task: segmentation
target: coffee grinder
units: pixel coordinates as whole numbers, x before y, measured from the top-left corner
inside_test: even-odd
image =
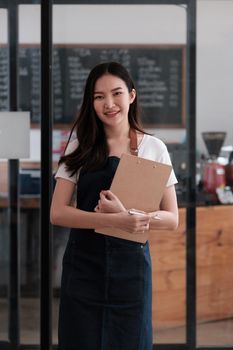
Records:
[[[222,146],[224,142],[226,136],[226,132],[202,132],[202,136],[209,155],[209,159],[207,161],[204,166],[203,173],[203,188],[204,192],[210,193],[216,196],[216,189],[220,187],[224,188],[226,184],[225,175],[225,169],[223,165],[219,164],[218,159],[217,161]]]

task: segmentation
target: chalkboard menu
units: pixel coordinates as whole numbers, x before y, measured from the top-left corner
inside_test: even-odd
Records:
[[[8,76],[9,76],[8,69],[9,69],[8,62],[8,52],[6,48],[4,47],[5,48],[0,47],[0,111],[9,110],[9,95]]]
[[[79,109],[82,99],[85,81],[91,68],[98,63],[111,60],[120,62],[128,69],[135,83],[142,112],[142,120],[145,127],[183,127],[185,110],[185,77],[184,46],[137,46],[133,47],[115,46],[102,47],[97,45],[92,47],[69,45],[54,46],[53,55],[53,86],[54,122],[58,124],[68,124],[73,122]],[[40,91],[40,70],[41,52],[39,47],[27,46],[19,48],[19,110],[31,110],[32,122],[36,123],[40,122],[41,114]],[[8,51],[3,46],[0,50],[0,110],[4,110],[8,104]]]

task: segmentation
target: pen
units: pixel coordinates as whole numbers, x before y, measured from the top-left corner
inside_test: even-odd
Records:
[[[143,211],[134,209],[130,209],[129,211],[128,209],[128,214],[133,215],[137,215],[142,216],[147,215],[147,213]]]
[[[157,214],[151,218],[154,218],[152,219],[158,220],[162,220],[160,216]]]

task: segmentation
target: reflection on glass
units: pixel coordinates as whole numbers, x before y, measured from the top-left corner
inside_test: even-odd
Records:
[[[230,198],[233,189],[225,176],[225,168],[229,160],[229,154],[233,148],[232,119],[232,86],[233,78],[232,55],[233,26],[232,21],[233,1],[212,1],[206,0],[197,2],[197,128],[198,180],[198,198],[200,205],[197,210],[197,346],[227,346],[231,348],[233,344],[233,271],[232,267],[233,223],[232,218],[233,208]],[[203,135],[205,139],[205,144],[202,139]]]
[[[39,124],[40,120],[40,15],[40,5],[19,5],[19,52],[18,71],[19,93],[19,110],[25,111],[30,111],[31,119],[31,127],[30,134],[31,138],[30,153],[30,159],[22,159],[20,162],[20,217],[21,231],[20,236],[21,258],[21,272],[20,276],[21,280],[20,317],[20,344],[40,344],[40,246],[40,227],[39,223],[40,213],[40,128]],[[31,47],[35,48],[33,51]]]
[[[9,305],[8,300],[9,266],[9,225],[7,213],[8,209],[7,210],[7,205],[8,205],[6,200],[7,194],[5,191],[4,184],[1,177],[0,188],[1,193],[0,202],[0,228],[1,226],[0,233],[0,273],[1,277],[0,286],[0,291],[1,295],[0,300],[0,325],[1,323],[0,332],[0,341],[8,341],[8,311]],[[6,170],[6,162],[1,161],[0,166],[0,170],[2,176]]]
[[[0,277],[1,275],[0,282],[0,341],[8,341],[8,318],[9,310],[8,296],[9,278],[9,232],[8,209],[8,164],[6,159],[0,159]],[[7,18],[8,12],[4,9],[0,9],[0,73],[1,79],[0,88],[0,111],[9,110],[9,103],[8,74],[8,62],[7,55],[8,47]]]

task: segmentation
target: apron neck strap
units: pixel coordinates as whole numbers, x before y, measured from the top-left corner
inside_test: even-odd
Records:
[[[131,128],[130,128],[129,132],[130,144],[130,151],[132,155],[138,156],[138,146],[136,130]]]

